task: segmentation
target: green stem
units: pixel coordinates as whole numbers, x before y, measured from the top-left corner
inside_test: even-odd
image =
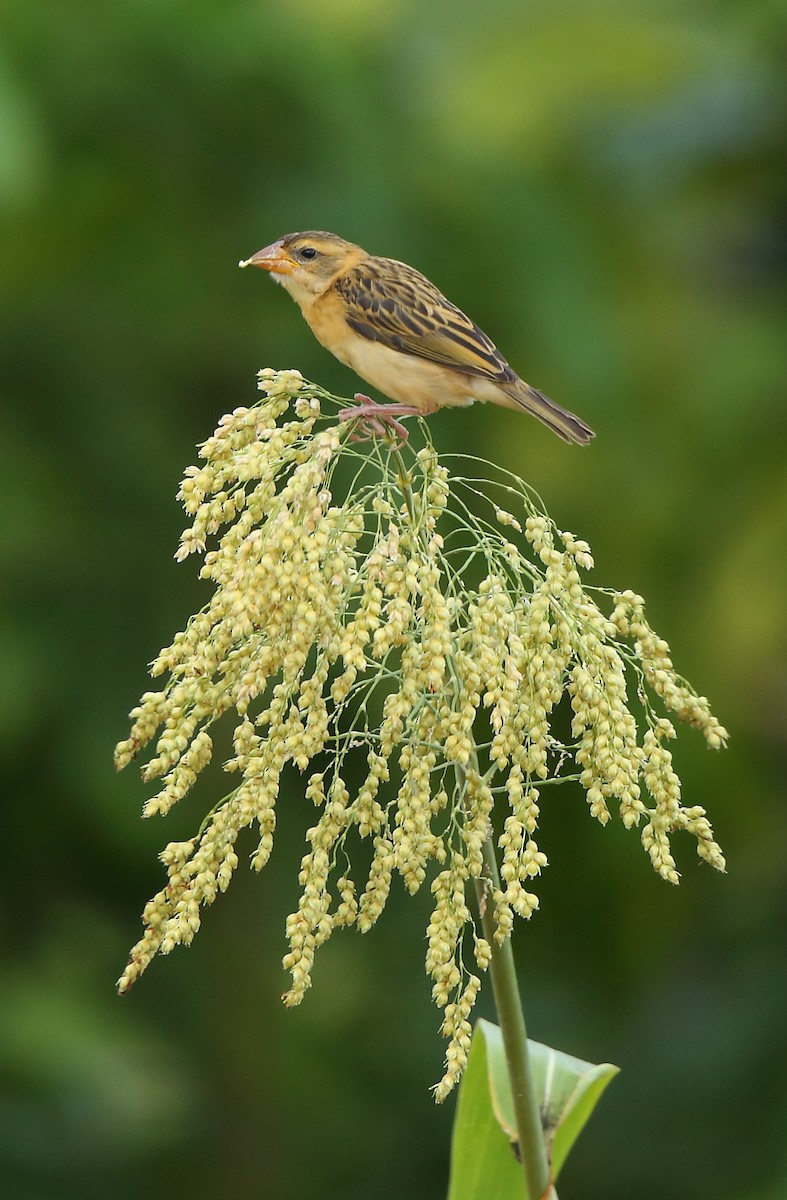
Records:
[[[406,466],[399,448],[395,445],[391,445],[389,441],[391,448],[391,454],[396,463],[399,487],[404,498],[412,525],[415,533],[415,511],[411,483],[411,475]]]
[[[550,1174],[538,1101],[530,1063],[526,1028],[510,937],[500,946],[495,937],[497,928],[491,902],[492,895],[501,888],[501,883],[492,836],[487,836],[482,848],[483,866],[481,877],[475,880],[479,908],[484,935],[492,949],[489,971],[506,1058],[513,1099],[520,1155],[530,1200],[547,1200],[547,1196],[557,1198],[550,1186]],[[398,447],[390,446],[397,468],[398,481],[415,533],[415,508],[410,476]],[[463,791],[465,784],[465,772],[456,765],[457,778]]]
[[[548,1194],[550,1175],[539,1108],[530,1061],[525,1021],[510,937],[500,946],[495,940],[496,927],[491,902],[492,893],[500,887],[500,879],[492,837],[485,839],[482,851],[484,864],[482,876],[475,883],[484,936],[492,948],[489,970],[500,1029],[502,1036],[513,1100],[521,1159],[526,1179],[530,1200],[540,1200]]]

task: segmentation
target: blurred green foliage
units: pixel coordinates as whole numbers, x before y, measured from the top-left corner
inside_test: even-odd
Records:
[[[261,878],[240,877],[210,913],[194,946],[158,963],[126,1000],[112,993],[144,901],[160,884],[159,847],[195,829],[207,792],[161,823],[138,821],[144,788],[132,772],[115,778],[110,759],[151,657],[205,596],[189,568],[171,562],[181,521],[173,496],[182,469],[222,412],[252,400],[258,366],[291,367],[347,395],[358,382],[315,343],[291,302],[236,262],[288,230],[324,227],[420,267],[484,326],[524,376],[581,415],[599,432],[588,451],[566,447],[533,421],[487,408],[432,419],[442,449],[472,448],[525,475],[563,525],[592,542],[600,581],[641,590],[679,662],[733,733],[729,751],[712,756],[689,730],[677,755],[688,796],[708,807],[731,866],[726,880],[700,868],[684,845],[682,887],[672,890],[653,877],[631,833],[592,824],[567,788],[545,804],[543,845],[553,860],[541,883],[542,912],[516,935],[532,1036],[576,1054],[624,1067],[561,1177],[561,1195],[603,1200],[774,1200],[787,1192],[785,1141],[784,773],[787,275],[787,11],[783,3],[491,0],[482,6],[408,0],[6,0],[0,11],[0,338],[3,359],[0,738],[6,806],[0,1007],[0,1177],[13,1200],[162,1197],[427,1198],[445,1194],[452,1103],[435,1110],[428,1092],[443,1053],[421,961],[428,896],[396,900],[371,938],[344,934],[323,950],[314,992],[295,1013],[280,1009],[283,918],[295,903],[301,840],[310,815],[296,785],[281,808],[277,851]]]

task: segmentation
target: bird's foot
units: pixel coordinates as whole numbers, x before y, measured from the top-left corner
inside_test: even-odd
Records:
[[[411,406],[400,404],[379,404],[369,397],[357,392],[354,396],[357,405],[341,410],[336,418],[340,422],[352,421],[358,423],[349,436],[352,441],[364,441],[376,437],[384,436],[392,430],[397,439],[397,448],[405,443],[409,437],[407,429],[396,417],[402,416],[419,415],[419,410]]]

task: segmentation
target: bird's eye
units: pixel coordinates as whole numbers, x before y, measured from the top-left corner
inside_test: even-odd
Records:
[[[306,246],[300,249],[300,257],[307,260],[313,260],[317,255],[317,251],[314,247]]]

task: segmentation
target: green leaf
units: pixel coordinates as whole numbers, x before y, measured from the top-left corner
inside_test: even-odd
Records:
[[[489,1052],[488,1029],[499,1035],[497,1027],[480,1020],[476,1025],[466,1068],[460,1086],[452,1140],[450,1178],[448,1200],[477,1200],[492,1197],[496,1200],[521,1200],[526,1194],[522,1169],[513,1151],[510,1135],[492,1104],[496,1090],[491,1083],[491,1074],[497,1067],[497,1055]]]
[[[500,1028],[484,1020],[477,1021],[467,1067],[461,1083],[452,1143],[449,1200],[522,1200],[529,1200],[524,1175],[515,1153],[516,1131],[512,1098]],[[529,1039],[530,1058],[553,1178],[557,1179],[566,1157],[610,1080],[617,1074],[618,1068],[610,1064],[594,1065]]]

